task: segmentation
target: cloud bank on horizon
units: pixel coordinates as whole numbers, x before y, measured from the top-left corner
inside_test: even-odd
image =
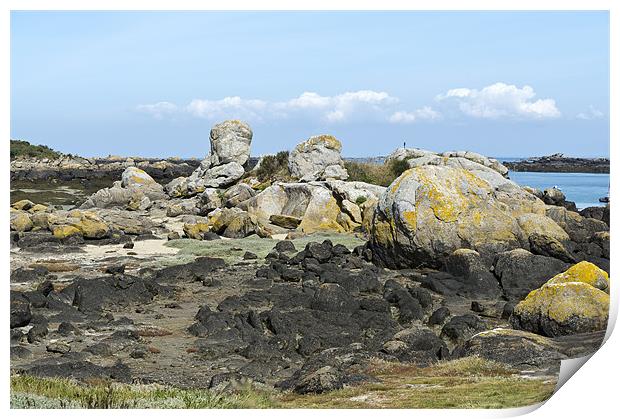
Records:
[[[190,116],[214,121],[228,118],[245,119],[254,122],[262,122],[269,119],[302,118],[318,118],[325,122],[340,123],[370,118],[384,122],[396,124],[407,124],[425,121],[435,121],[448,117],[454,118],[465,117],[484,119],[542,120],[559,118],[563,116],[552,98],[537,99],[535,90],[529,85],[520,86],[498,82],[480,89],[466,88],[453,88],[434,97],[434,104],[411,110],[399,109],[400,99],[384,91],[362,90],[347,92],[332,96],[323,96],[315,92],[304,92],[298,96],[284,101],[271,102],[263,99],[247,99],[237,96],[218,99],[192,99],[186,106],[164,101],[136,106],[137,111],[148,113],[159,119],[167,117]],[[576,115],[575,118],[587,120],[603,118],[605,114],[590,105],[587,110]]]

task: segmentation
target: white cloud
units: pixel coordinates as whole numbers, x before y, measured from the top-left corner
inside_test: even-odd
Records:
[[[575,116],[579,119],[587,120],[600,119],[604,117],[604,113],[594,107],[594,106],[590,105],[587,111],[578,114]]]
[[[202,118],[211,119],[223,118],[233,115],[238,118],[243,119],[251,119],[258,120],[262,119],[262,114],[268,108],[268,103],[264,101],[256,99],[243,99],[237,95],[233,97],[226,97],[220,100],[214,100],[194,99],[185,108],[188,113],[194,116]]]
[[[458,115],[487,119],[543,119],[556,118],[562,116],[552,98],[536,99],[536,94],[532,87],[526,85],[520,88],[516,86],[498,82],[480,89],[464,88],[452,89],[435,97],[435,107],[425,106],[413,110],[399,109],[399,99],[383,91],[365,90],[352,91],[330,96],[323,96],[315,92],[304,92],[296,97],[281,101],[270,101],[259,99],[248,99],[237,96],[227,97],[220,99],[193,99],[186,105],[162,102],[137,106],[138,111],[150,113],[157,118],[168,116],[186,116],[216,120],[235,118],[256,121],[290,118],[321,120],[328,123],[341,123],[353,121],[379,121],[400,124],[408,124],[447,118],[454,114],[454,109]],[[602,113],[591,106],[588,111],[576,116],[582,119],[593,119],[603,117]]]
[[[148,113],[159,119],[165,115],[169,115],[177,112],[178,108],[174,103],[162,101],[154,104],[140,105],[137,108],[139,111]]]
[[[454,103],[463,114],[471,117],[492,119],[505,118],[517,118],[540,119],[556,118],[562,116],[554,100],[549,98],[534,100],[536,94],[531,86],[526,85],[521,88],[499,82],[479,90],[466,88],[453,89],[437,96],[436,101],[444,103]]]
[[[387,111],[390,106],[398,102],[399,100],[385,92],[380,92],[369,90],[359,90],[361,91],[347,92],[333,96],[322,96],[314,92],[304,92],[300,96],[284,102],[278,102],[273,105],[275,109],[286,114],[294,114],[300,111],[311,111],[318,112],[321,117],[330,122],[338,122],[347,120],[354,117],[373,115],[379,115]]]
[[[283,118],[300,116],[304,117],[313,116],[332,123],[345,121],[355,118],[362,118],[371,117],[383,119],[391,111],[390,107],[399,102],[397,98],[391,96],[387,93],[368,90],[353,91],[331,96],[322,96],[314,92],[305,92],[298,96],[285,101],[271,102],[258,99],[246,99],[236,96],[217,100],[201,99],[193,99],[187,106],[180,106],[167,102],[160,102],[155,104],[138,106],[138,110],[150,113],[158,118],[174,112],[183,112],[191,116],[208,119],[235,118],[254,120],[263,120],[269,118]]]
[[[420,120],[435,120],[441,117],[440,113],[432,109],[431,107],[426,106],[422,108],[415,110],[411,112],[403,111],[398,111],[393,113],[389,118],[389,122],[396,123],[412,123],[416,122]]]

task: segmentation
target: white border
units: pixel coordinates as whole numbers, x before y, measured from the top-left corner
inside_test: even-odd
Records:
[[[376,1],[300,0],[234,0],[214,2],[191,0],[166,1],[162,0],[93,0],[89,1],[67,0],[6,0],[2,2],[2,13],[0,17],[1,55],[4,59],[0,71],[3,99],[0,103],[0,125],[6,142],[10,137],[10,79],[9,68],[10,26],[10,10],[204,10],[462,10],[610,10],[611,35],[610,46],[611,77],[610,124],[610,155],[613,162],[618,156],[618,89],[617,76],[620,70],[618,63],[618,46],[620,2],[612,0],[501,0],[443,0],[429,1],[411,0],[407,1],[389,0]],[[618,397],[615,384],[619,376],[618,358],[613,355],[620,353],[618,337],[617,333],[611,335],[605,345],[546,404],[531,413],[530,417],[590,418],[595,417],[609,417],[616,406]],[[506,411],[456,410],[380,410],[354,410],[234,411],[183,411],[183,415],[194,416],[217,415],[218,418],[249,417],[262,414],[277,418],[323,416],[356,417],[371,417],[377,415],[395,417],[451,417],[466,418],[511,416],[526,413],[529,409],[511,409]],[[2,372],[3,376],[1,404],[3,412],[8,410],[9,390],[8,382],[9,368],[8,315],[1,316],[3,327],[3,344],[0,350],[3,355]],[[1,148],[2,160],[6,165],[2,173],[5,190],[0,199],[1,216],[6,229],[9,219],[9,154],[6,145]],[[86,411],[16,411],[8,411],[13,416],[79,417]],[[136,417],[178,415],[179,411],[116,411],[111,414]],[[9,280],[9,242],[6,234],[2,244],[3,281],[7,288]],[[618,292],[612,285],[612,303],[610,319],[616,320],[618,309]],[[611,196],[617,196],[616,168],[612,165]],[[2,297],[5,314],[9,305],[9,292],[3,292]],[[97,411],[87,411],[88,415],[99,417],[109,416],[109,412]],[[617,225],[617,207],[612,208],[612,225]],[[618,255],[616,241],[612,240],[612,255]]]

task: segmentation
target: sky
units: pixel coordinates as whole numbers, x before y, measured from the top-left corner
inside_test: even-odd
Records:
[[[44,144],[61,151],[86,156],[204,157],[209,152],[209,132],[212,125],[227,119],[243,119],[253,128],[252,155],[261,155],[289,149],[315,134],[333,134],[342,142],[344,157],[384,156],[403,144],[435,151],[470,150],[497,157],[529,157],[559,152],[574,156],[609,156],[609,17],[607,12],[116,12],[16,11],[11,13],[11,138]]]

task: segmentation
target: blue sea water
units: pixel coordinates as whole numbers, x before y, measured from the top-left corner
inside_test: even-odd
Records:
[[[542,190],[555,186],[562,190],[568,201],[574,201],[579,209],[591,206],[601,206],[605,204],[599,202],[599,198],[603,197],[608,195],[609,181],[609,174],[566,173],[528,172],[511,172],[509,174],[510,179],[523,186],[528,186]]]

